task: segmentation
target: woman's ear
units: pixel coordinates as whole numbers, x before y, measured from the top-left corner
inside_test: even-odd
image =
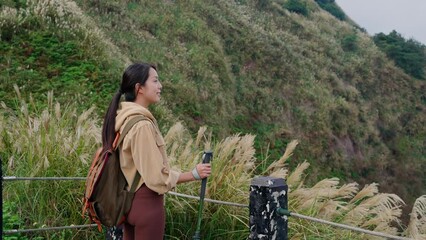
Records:
[[[137,96],[139,92],[140,91],[142,86],[141,85],[140,83],[136,83],[135,86],[135,96]]]

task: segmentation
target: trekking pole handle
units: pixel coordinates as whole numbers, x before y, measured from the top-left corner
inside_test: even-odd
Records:
[[[205,164],[210,163],[210,162],[212,158],[212,153],[213,155],[212,151],[205,151],[202,157],[202,163]]]

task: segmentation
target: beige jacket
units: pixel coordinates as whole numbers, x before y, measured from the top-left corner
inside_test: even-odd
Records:
[[[116,116],[115,130],[121,133],[127,120],[137,115],[143,115],[150,119],[141,121],[137,123],[133,126],[125,137],[120,148],[120,160],[121,168],[129,185],[131,185],[137,170],[140,173],[141,179],[137,187],[138,190],[143,183],[152,190],[162,195],[176,186],[180,173],[170,169],[165,149],[165,142],[158,128],[157,122],[149,110],[133,102],[122,102]]]

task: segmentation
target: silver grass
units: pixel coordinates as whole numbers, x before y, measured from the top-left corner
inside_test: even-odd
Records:
[[[44,157],[43,168],[45,169],[49,168],[50,163],[47,156],[45,154]]]
[[[294,150],[298,144],[298,141],[296,140],[292,140],[286,147],[286,149],[283,155],[279,160],[274,162],[267,168],[266,172],[269,172],[274,171],[278,168],[281,168],[285,166],[285,161],[292,155]]]
[[[369,198],[365,199],[351,210],[347,213],[343,221],[345,223],[362,226],[362,227],[373,226],[377,227],[379,223],[387,223],[389,227],[388,231],[392,231],[390,225],[393,222],[399,222],[398,218],[401,214],[401,207],[404,203],[401,198],[394,194],[389,194],[381,193]]]
[[[22,98],[19,88],[17,84],[14,84],[13,87],[17,95],[17,97],[20,101]]]
[[[168,157],[170,161],[170,162],[174,162],[176,158],[176,154],[178,147],[179,149],[180,143],[176,141],[174,143],[173,141],[173,145],[172,143],[170,148],[169,146],[169,150]]]
[[[26,103],[25,102],[21,102],[21,109],[20,107],[21,114],[22,112],[26,119],[27,118],[28,118],[29,113],[28,112],[28,107]]]
[[[204,149],[207,150],[211,150],[212,148],[212,144],[210,138],[211,140],[211,134],[208,139],[208,140],[205,141],[204,145]]]
[[[181,122],[178,122],[172,126],[168,131],[164,138],[166,145],[170,145],[174,140],[178,140],[182,138],[182,135],[184,131],[184,127]]]
[[[90,160],[91,160],[90,158],[91,156],[87,153],[83,154],[82,153],[79,157],[79,159],[84,165],[88,165]]]
[[[181,153],[178,159],[178,160],[181,164],[184,163],[187,165],[191,163],[192,163],[193,155],[193,140],[191,139],[189,139],[185,147]]]
[[[2,116],[4,115],[0,114],[0,133],[3,133],[4,129],[6,126],[6,119]],[[5,149],[3,136],[1,139],[0,137],[0,149]]]
[[[233,159],[234,162],[245,163],[251,163],[255,161],[254,154],[255,154],[255,150],[253,146],[255,136],[253,135],[248,134],[241,137],[237,145],[236,146],[234,154]]]
[[[195,147],[201,146],[200,145],[201,141],[204,136],[205,139],[205,133],[207,129],[207,127],[205,126],[201,126],[203,127],[200,127],[197,133],[197,136],[195,142]]]
[[[358,192],[359,188],[358,189],[359,184],[354,182],[354,183],[345,184],[341,187],[338,189],[337,194],[336,192],[337,197],[346,199],[347,198],[353,198],[356,192]]]
[[[8,169],[13,171],[13,170],[15,166],[15,162],[14,155],[10,156],[10,157],[8,161]]]
[[[321,205],[320,205],[318,210],[318,214],[317,216],[323,219],[327,220],[331,220],[340,215],[341,214],[341,210],[345,208],[342,202],[340,201],[336,201],[332,199],[330,199],[326,201]]]
[[[222,141],[218,144],[217,157],[221,159],[229,159],[231,155],[234,151],[240,139],[239,135],[233,135],[235,136],[228,137]]]
[[[366,185],[362,190],[357,193],[353,199],[351,199],[349,203],[354,203],[366,197],[371,197],[378,193],[378,184],[376,183],[371,183],[373,184]]]
[[[44,128],[44,130],[48,131],[49,127],[50,119],[50,115],[47,109],[46,109],[44,110],[43,111],[41,117],[41,122]]]
[[[59,121],[61,117],[61,109],[60,104],[58,101],[55,105],[55,114],[56,120],[57,120]]]
[[[273,177],[286,179],[288,174],[288,170],[284,168],[279,168],[281,169],[278,169],[271,173],[270,176]]]
[[[307,161],[305,161],[301,164],[298,164],[298,165],[295,170],[291,173],[287,180],[287,184],[289,185],[289,190],[290,192],[290,187],[297,187],[301,182],[302,177],[304,172],[310,165]]]
[[[426,195],[422,195],[421,197],[417,198],[413,206],[412,210],[410,214],[410,220],[408,226],[406,230],[406,235],[413,238],[414,239],[420,239],[425,240],[426,238]]]

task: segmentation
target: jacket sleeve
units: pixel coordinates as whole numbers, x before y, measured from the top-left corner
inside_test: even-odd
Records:
[[[132,136],[130,140],[132,157],[136,168],[148,188],[160,194],[163,194],[176,186],[180,173],[176,171],[171,170],[167,160],[167,157],[165,151],[164,141],[160,133],[157,132],[151,122],[147,121],[142,121],[135,125]]]

